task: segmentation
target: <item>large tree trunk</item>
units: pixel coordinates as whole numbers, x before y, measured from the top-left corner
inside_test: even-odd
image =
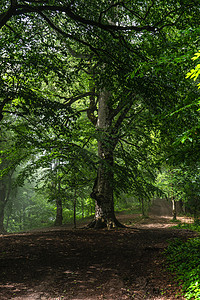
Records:
[[[110,113],[108,105],[108,102],[110,95],[107,91],[102,91],[99,99],[98,118],[97,122],[98,138],[98,154],[100,161],[96,179],[91,196],[95,201],[95,218],[93,222],[88,226],[98,228],[108,227],[106,228],[120,227],[124,226],[118,222],[115,216],[114,210],[113,193],[113,156],[115,145],[116,145],[114,141],[112,141],[112,137],[109,133],[109,129],[111,124]]]
[[[105,153],[104,149],[100,148],[100,154],[102,155],[100,164],[98,170],[97,178],[95,182],[91,196],[95,201],[95,218],[93,226],[96,228],[106,227],[110,228],[116,226],[116,221],[114,212],[113,193],[113,178],[112,163],[113,159],[112,157],[112,153]]]

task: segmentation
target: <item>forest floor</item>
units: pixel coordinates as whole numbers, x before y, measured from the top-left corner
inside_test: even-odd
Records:
[[[171,228],[172,223],[166,209],[160,208],[156,203],[150,213],[150,217],[143,219],[138,215],[119,214],[118,219],[123,223],[127,224],[128,228],[123,229],[105,230],[75,229],[65,226],[58,228],[51,228],[23,233],[3,235],[0,236],[0,300],[12,299],[55,300],[67,299],[74,300],[83,299],[87,300],[108,299],[149,299],[162,300],[185,299],[179,295],[181,289],[174,284],[170,275],[164,268],[164,257],[162,253],[170,241],[176,238],[186,239],[196,234],[190,231]],[[178,218],[182,221],[191,221],[188,219]]]

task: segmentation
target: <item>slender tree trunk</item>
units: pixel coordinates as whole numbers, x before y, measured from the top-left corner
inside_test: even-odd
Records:
[[[177,220],[176,216],[177,218],[177,211],[176,202],[174,197],[173,188],[173,183],[171,184],[172,190],[171,200],[172,202],[172,218],[173,216],[172,220],[175,221]],[[172,169],[171,174],[173,174],[173,170]]]
[[[63,217],[62,211],[63,213],[62,204],[62,199],[60,197],[60,181],[59,179],[58,186],[58,194],[56,198],[56,205],[57,209],[56,214],[56,219],[54,225],[56,226],[60,226],[62,225]]]
[[[173,196],[171,200],[172,202],[172,213],[173,219],[174,221],[178,218],[176,218],[177,214],[176,209],[176,202]]]
[[[4,226],[4,213],[5,205],[1,200],[0,198],[0,234],[1,234],[6,232]]]
[[[112,137],[109,133],[109,128],[111,124],[110,113],[108,105],[108,101],[110,96],[109,92],[105,91],[102,91],[99,100],[98,118],[97,122],[98,138],[98,154],[100,161],[96,179],[91,196],[95,201],[95,218],[93,222],[89,224],[90,227],[99,228],[107,227],[108,228],[112,228],[118,226],[124,226],[118,222],[115,216],[114,210],[113,193],[113,158],[115,145],[112,141]]]
[[[92,215],[94,211],[93,203],[92,202],[92,198],[90,201],[90,209],[88,214],[92,216]]]
[[[4,219],[5,207],[7,202],[6,191],[6,185],[2,182],[4,181],[0,180],[0,233],[4,233],[6,232],[4,226]]]
[[[19,219],[19,230],[22,231],[22,210],[20,210]]]
[[[75,190],[74,196],[73,207],[73,218],[74,226],[75,230],[77,226],[76,219],[76,206],[77,202],[76,193],[76,188]]]
[[[179,200],[179,204],[180,212],[181,214],[185,214],[186,213],[185,210],[185,206],[182,200]]]
[[[142,212],[142,216],[145,217],[146,213],[145,215],[145,208],[144,199],[142,199],[144,198],[140,199]]]
[[[198,209],[197,211],[198,204],[198,200],[197,197],[193,196],[194,198],[194,221],[196,222],[198,218],[198,212],[197,214]]]
[[[83,199],[81,199],[81,203],[82,215],[82,220],[84,218],[85,212],[84,207],[84,203]]]
[[[54,225],[57,226],[61,226],[62,224],[63,219],[62,212],[62,201],[59,197],[57,200],[56,198],[56,204],[57,208],[56,213],[56,219]]]
[[[5,229],[7,231],[9,226],[9,222],[11,217],[11,213],[10,212],[8,216],[7,214],[7,217]]]

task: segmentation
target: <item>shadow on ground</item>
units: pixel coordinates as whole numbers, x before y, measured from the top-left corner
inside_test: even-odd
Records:
[[[85,299],[89,300],[104,299],[184,299],[176,296],[178,287],[172,285],[169,275],[163,269],[163,259],[162,252],[170,240],[178,237],[183,239],[193,236],[192,232],[169,228],[170,218],[156,217],[149,218],[135,225],[133,215],[126,216],[122,215],[120,221],[131,220],[130,228],[117,230],[91,230],[79,229],[75,230],[64,228],[51,229],[43,232],[33,232],[0,236],[0,290],[1,300],[16,299],[52,299],[74,299]]]

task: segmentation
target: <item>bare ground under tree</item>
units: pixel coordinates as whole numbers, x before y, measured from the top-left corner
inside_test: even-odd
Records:
[[[102,299],[171,299],[184,299],[180,296],[175,297],[180,288],[173,284],[170,275],[163,269],[163,257],[162,252],[170,240],[178,237],[184,239],[194,236],[192,232],[184,230],[170,229],[171,224],[168,217],[152,216],[146,220],[134,215],[119,215],[120,222],[132,223],[137,219],[137,224],[130,224],[130,228],[115,230],[93,230],[61,228],[0,236],[0,300],[17,299],[44,299],[58,299],[85,299],[89,300]]]

